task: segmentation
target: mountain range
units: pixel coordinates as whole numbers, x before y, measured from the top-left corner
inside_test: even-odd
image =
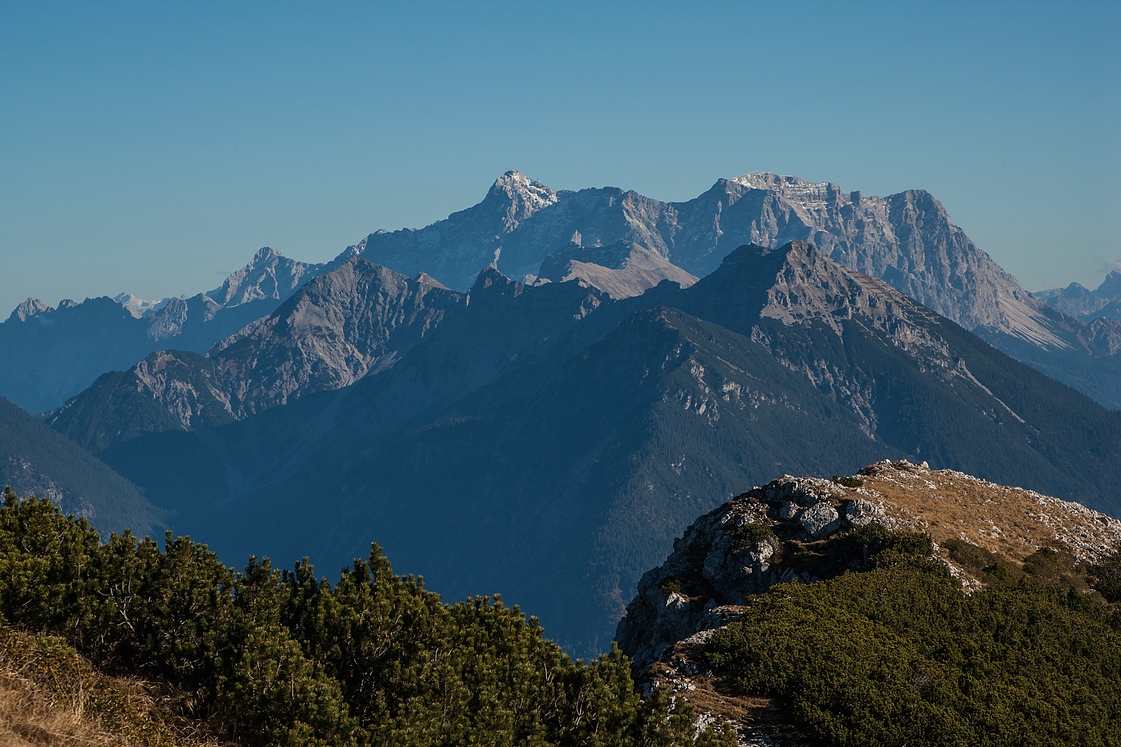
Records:
[[[107,371],[127,369],[152,352],[172,348],[200,353],[244,326],[272,312],[304,282],[338,264],[310,265],[285,258],[269,247],[260,249],[246,266],[231,275],[216,289],[187,298],[172,298],[157,302],[144,301],[129,294],[88,299],[82,302],[64,300],[55,308],[31,297],[19,305],[0,326],[0,350],[22,363],[0,370],[0,394],[32,413],[57,407],[93,383],[96,378]]]
[[[561,282],[511,280],[493,265],[480,271],[466,293],[446,289],[425,276],[410,278],[366,261],[367,251],[302,286],[269,316],[213,347],[206,356],[160,352],[125,373],[108,374],[49,418],[55,428],[94,452],[169,512],[173,526],[231,558],[262,551],[284,564],[306,553],[321,567],[344,566],[375,539],[398,561],[425,574],[429,586],[454,598],[496,590],[540,617],[551,636],[579,654],[603,650],[641,572],[655,563],[691,518],[776,473],[844,474],[877,459],[909,457],[1121,513],[1121,416],[1008,357],[876,277],[853,271],[805,241],[792,241],[777,249],[749,244],[730,252],[717,269],[685,288],[668,278],[639,295],[611,294],[581,276]],[[616,243],[616,255],[635,256],[633,245]]]
[[[846,267],[881,278],[907,295],[980,336],[1012,356],[1080,390],[1110,408],[1121,408],[1121,324],[1101,324],[1093,331],[1083,322],[1059,313],[1031,295],[952,223],[943,206],[925,190],[910,190],[883,198],[842,191],[837,185],[760,172],[718,181],[706,193],[683,203],[662,202],[617,187],[558,192],[513,170],[499,179],[481,203],[420,230],[378,231],[352,248],[370,260],[407,274],[427,271],[455,289],[466,290],[480,269],[491,262],[511,278],[540,275],[542,265],[556,249],[571,244],[600,248],[629,240],[699,278],[716,269],[729,251],[748,243],[774,248],[793,240],[808,241]]]
[[[29,363],[19,373],[0,373],[0,394],[33,412],[56,408],[108,370],[125,370],[150,353],[173,348],[201,354],[248,323],[272,312],[303,283],[340,265],[355,254],[410,277],[425,273],[452,289],[467,292],[482,269],[492,265],[511,278],[533,281],[580,278],[616,299],[640,294],[666,278],[684,286],[716,269],[729,251],[748,243],[775,248],[795,239],[809,242],[845,266],[879,278],[1019,360],[1079,390],[1109,408],[1121,408],[1121,322],[1105,311],[1089,319],[1050,291],[1033,297],[953,224],[942,205],[926,191],[912,190],[882,198],[843,191],[839,186],[761,172],[718,181],[704,194],[685,202],[663,202],[614,187],[558,192],[513,170],[498,179],[480,203],[419,230],[375,231],[325,265],[309,265],[289,260],[266,247],[215,291],[154,304],[127,296],[61,303],[56,310],[29,298],[0,327],[0,349],[13,351]]]
[[[424,574],[430,587],[455,598],[497,590],[540,617],[553,638],[580,655],[603,651],[642,572],[654,564],[692,518],[777,473],[839,475],[884,458],[920,460],[1121,514],[1121,410],[1121,374],[1121,323],[1103,316],[1085,322],[1042,303],[976,247],[929,194],[917,190],[881,198],[767,173],[721,181],[693,201],[665,203],[613,188],[558,192],[511,171],[497,181],[482,202],[423,229],[373,233],[326,265],[302,265],[265,248],[218,289],[191,298],[152,303],[126,296],[47,306],[29,299],[0,328],[0,348],[22,362],[0,375],[0,393],[17,388],[27,409],[40,410],[60,441],[86,456],[119,497],[58,499],[151,530],[165,525],[207,543],[231,562],[262,551],[286,566],[307,553],[322,569],[347,565],[377,540],[403,566]],[[9,463],[21,465],[23,492],[44,491],[25,475],[57,473],[56,460],[12,437]],[[13,406],[13,420],[32,424],[49,431]]]

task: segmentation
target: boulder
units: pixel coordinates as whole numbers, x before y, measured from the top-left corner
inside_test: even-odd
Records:
[[[830,503],[822,501],[804,510],[800,516],[800,522],[804,530],[814,538],[823,538],[841,527],[840,514]]]

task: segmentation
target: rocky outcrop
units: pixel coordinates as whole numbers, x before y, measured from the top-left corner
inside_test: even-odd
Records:
[[[673,545],[673,551],[662,565],[644,574],[617,630],[616,640],[640,670],[645,670],[681,643],[702,639],[737,616],[737,607],[776,584],[791,581],[810,583],[820,578],[802,556],[836,532],[877,521],[892,530],[923,531],[934,539],[937,557],[950,562],[938,543],[958,538],[1018,562],[1042,547],[1060,548],[1081,562],[1092,563],[1121,547],[1121,522],[1078,504],[1018,488],[1002,486],[953,470],[938,470],[905,461],[873,463],[852,477],[835,480],[786,476],[737,497],[695,521]],[[959,576],[965,572],[951,564],[951,571]]]
[[[673,645],[703,631],[719,627],[736,616],[736,606],[779,583],[797,580],[808,583],[818,579],[811,570],[799,570],[788,561],[790,543],[812,543],[845,528],[862,525],[882,516],[883,507],[829,480],[786,476],[738,497],[695,521],[673,545],[673,552],[661,566],[644,574],[638,585],[638,594],[628,607],[617,629],[616,640],[640,670],[648,667]]]
[[[960,539],[1016,563],[1044,547],[1068,553],[1077,562],[1091,564],[1121,548],[1121,522],[1078,505],[1014,487],[1000,486],[953,470],[938,470],[904,461],[874,463],[851,477],[828,480],[785,476],[737,497],[695,521],[674,544],[673,551],[662,565],[645,574],[617,629],[616,640],[647,686],[664,685],[699,709],[705,722],[735,721],[740,744],[788,744],[772,711],[782,706],[762,699],[739,699],[724,690],[704,654],[705,645],[719,629],[740,618],[754,597],[783,582],[809,583],[846,571],[846,564],[829,555],[828,539],[847,529],[877,521],[889,529],[926,532],[934,541],[934,558],[947,563],[950,573],[962,580],[964,591],[978,588],[983,582],[953,562],[942,543]]]

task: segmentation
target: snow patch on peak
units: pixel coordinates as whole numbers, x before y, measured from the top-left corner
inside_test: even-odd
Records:
[[[829,182],[812,182],[791,176],[779,175],[767,172],[754,172],[728,180],[728,183],[751,189],[760,189],[774,192],[803,206],[822,202],[831,197],[835,199],[842,196],[840,188],[836,185]]]
[[[762,189],[784,191],[791,189],[797,191],[807,188],[824,188],[831,185],[827,182],[814,183],[797,177],[766,172],[752,172],[747,174],[727,180],[732,183],[755,189]]]
[[[508,228],[512,228],[519,221],[524,220],[539,210],[557,202],[558,198],[557,192],[538,181],[530,179],[519,171],[511,170],[496,180],[488,195],[489,200],[497,198],[510,204],[507,213]]]
[[[122,305],[133,317],[138,319],[157,311],[165,307],[169,301],[171,297],[158,300],[151,300],[143,299],[131,293],[124,292],[113,297],[114,301]]]

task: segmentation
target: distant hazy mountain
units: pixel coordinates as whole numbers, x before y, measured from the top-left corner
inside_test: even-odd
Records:
[[[310,265],[285,258],[269,247],[261,249],[245,267],[230,275],[219,288],[188,298],[174,298],[152,303],[123,293],[114,300],[104,296],[79,302],[64,301],[55,309],[33,298],[23,302],[0,327],[0,352],[22,364],[0,369],[0,394],[33,413],[60,406],[107,371],[127,369],[151,352],[172,348],[202,353],[219,340],[272,311],[306,281],[330,267],[326,265]]]
[[[1047,289],[1034,294],[1038,299],[1069,316],[1081,319],[1088,322],[1099,318],[1104,318],[1121,321],[1121,271],[1114,271],[1109,273],[1096,290],[1090,290],[1074,281],[1065,288]]]
[[[581,280],[534,285],[511,281],[491,267],[413,346],[344,389],[308,394],[232,421],[127,432],[99,413],[124,411],[114,395],[173,409],[129,383],[81,395],[83,417],[61,416],[56,426],[98,450],[106,461],[180,514],[178,527],[231,558],[262,550],[284,564],[309,552],[320,567],[342,566],[376,540],[404,565],[426,575],[430,587],[454,597],[497,590],[541,617],[550,634],[582,654],[603,648],[641,572],[666,554],[670,542],[696,514],[777,473],[846,474],[876,459],[907,456],[1121,513],[1121,416],[1011,359],[878,279],[855,273],[803,242],[776,250],[747,245],[730,254],[718,269],[687,289],[665,281],[641,296],[616,301]],[[292,327],[279,321],[331,276],[322,276],[246,337],[262,350],[287,349]],[[364,307],[369,301],[327,293],[308,307],[327,319],[344,305]],[[381,286],[372,282],[352,292],[369,295]]]
[[[512,170],[498,180],[481,203],[422,229],[372,233],[354,248],[373,261],[407,274],[428,271],[452,287],[465,290],[483,267],[493,264],[510,277],[566,275],[550,256],[575,245],[595,249],[628,241],[699,278],[714,270],[729,251],[748,242],[773,248],[793,240],[808,241],[845,266],[880,278],[931,309],[973,331],[1015,357],[1084,392],[1109,407],[1121,409],[1121,358],[1086,343],[1086,324],[1056,313],[1036,299],[953,224],[942,205],[926,191],[912,190],[882,198],[842,191],[839,186],[764,173],[719,180],[707,192],[687,202],[665,203],[613,187],[557,192]],[[596,272],[566,272],[596,284]]]
[[[158,510],[143,497],[135,486],[77,445],[5,399],[0,398],[0,487],[11,486],[23,499],[33,494],[56,503],[66,513],[86,517],[105,533],[130,529],[139,536],[158,535],[167,524],[166,512]]]

